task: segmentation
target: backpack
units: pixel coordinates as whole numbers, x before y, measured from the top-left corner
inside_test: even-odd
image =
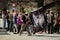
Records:
[[[22,24],[22,19],[19,17],[17,17],[17,24],[20,25]]]
[[[26,23],[26,16],[24,14],[22,17],[23,22]]]

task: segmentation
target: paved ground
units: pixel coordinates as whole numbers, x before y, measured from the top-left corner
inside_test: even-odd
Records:
[[[36,33],[35,35],[31,36],[27,36],[27,32],[24,32],[21,36],[18,34],[14,34],[10,32],[3,32],[5,31],[1,32],[0,30],[0,40],[60,40],[60,34],[45,34],[47,33],[40,34]],[[2,19],[0,19],[0,28],[2,25]]]
[[[24,32],[21,36],[18,34],[14,34],[10,32],[0,32],[0,40],[60,40],[60,34],[45,34],[47,33],[40,34],[36,33],[36,34],[32,36],[28,36],[27,33],[28,32]]]

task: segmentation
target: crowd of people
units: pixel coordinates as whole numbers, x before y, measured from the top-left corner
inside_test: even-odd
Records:
[[[5,29],[6,26],[6,22],[8,27],[7,31],[13,32],[14,34],[18,34],[19,33],[21,35],[23,33],[23,31],[27,31],[28,32],[28,35],[32,35],[32,33],[35,34],[36,32],[39,32],[42,33],[42,32],[47,32],[48,31],[48,34],[53,34],[53,33],[56,33],[56,32],[59,33],[59,29],[60,29],[60,16],[58,16],[57,20],[55,20],[55,18],[54,18],[54,12],[51,11],[49,9],[48,12],[45,15],[44,13],[41,13],[38,11],[37,12],[32,12],[28,14],[25,14],[25,12],[21,12],[22,11],[18,12],[16,10],[12,10],[12,13],[8,12],[5,10],[5,11],[3,11],[3,13],[2,13],[2,19],[3,19],[3,29]],[[57,21],[57,22],[56,22]]]

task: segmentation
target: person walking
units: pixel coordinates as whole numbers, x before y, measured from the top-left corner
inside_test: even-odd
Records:
[[[60,14],[59,14],[57,22],[58,25],[56,30],[57,30],[58,35],[59,34],[60,26]]]
[[[28,24],[30,24],[29,29],[31,33],[35,32],[33,30],[34,26],[34,22],[32,14],[34,13],[32,11],[29,15],[31,22]]]
[[[9,14],[10,26],[9,24],[10,27],[9,28],[10,32],[13,32],[13,13],[11,13]],[[12,12],[13,12],[13,11],[12,10]]]
[[[9,12],[7,12],[7,27],[8,25],[7,31],[9,31],[10,23],[9,16]]]
[[[32,35],[31,34],[29,30],[29,27],[30,19],[28,15],[29,14],[25,14],[24,16],[23,14],[22,21],[23,19],[23,24],[21,25],[20,36],[26,27],[26,29],[27,33],[28,31],[28,36]]]
[[[17,12],[14,18],[15,21],[13,26],[14,26],[13,30],[15,35],[16,34],[18,33],[17,22],[18,13]]]
[[[47,14],[48,13],[44,14],[44,21],[45,19],[44,24],[44,32],[47,33]]]
[[[3,23],[3,29],[7,28],[6,27],[6,23],[7,11],[5,11],[7,10],[3,11],[2,15]]]
[[[23,20],[22,22],[22,17],[21,13],[19,13],[17,18],[17,22],[18,28],[17,26],[18,30],[18,34],[20,31],[21,27]]]
[[[48,34],[52,34],[53,32],[53,18],[52,11],[49,10],[48,13],[47,17],[48,27]]]

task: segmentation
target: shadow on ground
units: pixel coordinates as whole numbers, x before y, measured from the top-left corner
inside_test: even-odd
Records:
[[[5,32],[0,32],[0,35],[11,35],[9,33]]]
[[[35,38],[36,36],[39,37],[50,37],[55,38],[59,37],[60,39],[60,36],[53,35],[55,36],[49,35],[34,35]]]

